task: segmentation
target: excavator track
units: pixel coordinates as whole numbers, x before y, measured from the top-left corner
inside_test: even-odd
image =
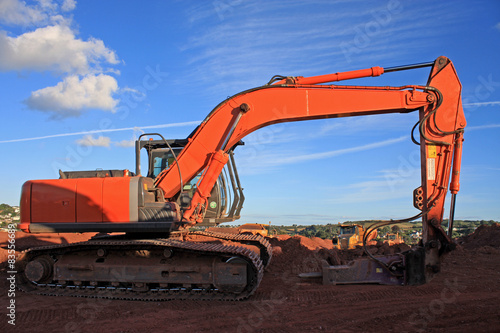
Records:
[[[265,268],[270,264],[272,257],[272,247],[269,241],[268,241],[262,236],[258,234],[236,234],[220,232],[204,231],[196,231],[189,234],[206,236],[215,238],[228,240],[255,246],[259,248],[260,252],[260,257],[262,261]]]
[[[214,233],[199,232],[192,234],[227,240],[224,242],[202,242],[184,241],[178,238],[126,240],[110,236],[77,243],[47,246],[30,249],[22,253],[16,263],[18,286],[22,291],[33,294],[149,301],[161,301],[183,299],[208,300],[241,300],[249,297],[254,293],[263,277],[264,265],[260,256],[271,258],[266,239],[255,237],[228,237]],[[265,250],[253,251],[254,246]],[[235,236],[254,236],[252,235],[231,235]],[[232,241],[246,244],[241,245]]]

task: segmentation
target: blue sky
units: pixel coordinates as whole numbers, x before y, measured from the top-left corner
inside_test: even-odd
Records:
[[[168,138],[185,138],[219,101],[240,91],[264,84],[274,75],[310,76],[378,66],[385,67],[431,61],[441,55],[449,57],[454,63],[463,86],[464,108],[468,123],[465,133],[460,194],[457,198],[456,219],[500,219],[500,66],[496,63],[500,52],[500,2],[496,1],[324,1],[266,1],[226,0],[204,1],[34,1],[0,0],[0,109],[2,117],[0,139],[0,202],[18,205],[21,185],[28,179],[58,178],[57,170],[134,169],[133,139],[144,132],[158,131]],[[414,113],[277,124],[257,131],[246,138],[246,145],[236,150],[236,159],[246,196],[241,222],[288,224],[334,223],[347,220],[403,218],[417,214],[411,199],[413,189],[420,185],[418,147],[411,143],[409,133],[418,116]],[[355,80],[352,85],[388,85],[425,84],[429,69],[384,74],[378,78]]]

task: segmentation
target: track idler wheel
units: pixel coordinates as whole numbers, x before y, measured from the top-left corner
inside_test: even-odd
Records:
[[[38,283],[42,283],[51,281],[53,272],[53,261],[50,257],[46,256],[41,256],[35,258],[27,263],[24,272],[25,277],[30,281]]]
[[[224,262],[219,263],[215,265],[215,275],[214,284],[220,291],[225,292],[234,293],[238,293],[242,292],[248,283],[248,263],[244,259],[236,257],[232,257]]]

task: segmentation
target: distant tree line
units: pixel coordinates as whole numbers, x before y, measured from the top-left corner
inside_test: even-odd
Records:
[[[299,225],[295,224],[291,226],[270,225],[270,235],[281,235],[285,234],[290,236],[299,235],[307,237],[317,237],[326,239],[330,239],[339,234],[340,228],[340,224],[312,225]],[[407,244],[415,243],[420,237],[412,237],[412,235],[417,235],[422,232],[422,225],[420,220],[416,222],[405,223],[382,227],[377,230],[378,232],[377,240],[383,240],[387,233],[399,233]],[[481,225],[491,225],[499,222],[492,220],[455,220],[453,227],[453,238],[462,237],[471,234]],[[341,224],[360,224],[366,227],[380,221],[372,220],[367,221],[348,221]],[[447,230],[449,220],[445,219],[442,225],[445,230]]]

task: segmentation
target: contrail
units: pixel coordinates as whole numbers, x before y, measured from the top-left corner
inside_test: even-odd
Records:
[[[354,147],[341,149],[319,153],[308,154],[282,158],[277,157],[276,160],[272,161],[271,164],[277,164],[275,165],[296,163],[299,162],[313,160],[328,158],[349,153],[357,152],[362,151],[369,150],[382,147],[404,141],[404,140],[409,139],[407,135],[400,137],[358,146]]]
[[[500,105],[500,101],[492,101],[488,102],[484,102],[468,103],[464,103],[463,106],[466,107],[472,107],[489,106]]]
[[[467,132],[473,130],[479,130],[493,128],[499,128],[500,126],[500,124],[488,124],[484,125],[470,126],[465,128],[465,132]]]
[[[147,126],[140,126],[123,128],[113,129],[94,130],[88,131],[77,132],[57,134],[37,137],[25,138],[6,140],[0,141],[0,143],[8,143],[28,141],[40,140],[52,138],[72,136],[88,134],[100,133],[113,132],[133,130],[142,129],[163,128],[174,127],[179,127],[197,125],[201,123],[201,121],[191,121],[189,122],[175,123],[167,124],[163,124]]]
[[[247,163],[243,163],[239,173],[242,174],[259,174],[266,173],[268,168],[272,168],[288,164],[296,164],[300,162],[304,162],[329,158],[341,155],[363,151],[379,148],[408,140],[408,135],[399,137],[363,145],[347,148],[328,151],[320,153],[316,153],[299,155],[295,155],[289,156],[289,154],[282,156],[273,153],[269,156],[264,156],[260,153],[260,161],[258,166]],[[246,167],[252,165],[252,167]]]

